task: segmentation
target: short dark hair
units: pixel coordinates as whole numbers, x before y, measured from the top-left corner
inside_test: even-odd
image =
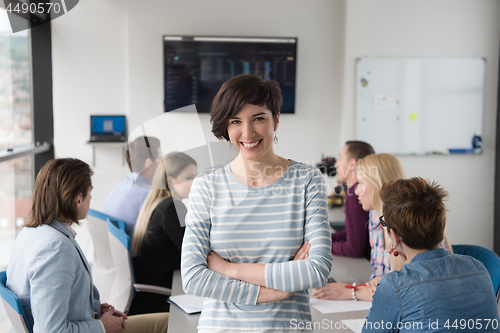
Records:
[[[380,190],[380,194],[383,204],[383,214],[388,228],[394,230],[397,235],[401,237],[404,244],[413,249],[425,249],[430,250],[434,248],[443,240],[446,220],[446,209],[443,201],[448,195],[446,191],[439,185],[435,182],[431,182],[419,177],[407,179],[401,179],[385,183]]]
[[[63,159],[53,159],[48,161],[41,169],[36,178],[31,215],[26,225],[28,227],[36,227],[45,224],[50,224],[60,218],[66,221],[71,221],[78,224],[78,210],[75,201],[80,193],[86,198],[88,191],[92,185],[91,181],[92,171],[88,164],[78,159],[65,158]]]
[[[368,155],[376,153],[375,152],[373,148],[370,144],[362,141],[347,141],[346,144],[348,146],[347,153],[349,159],[354,158],[356,161]]]
[[[274,120],[280,112],[283,101],[282,93],[278,82],[274,80],[269,80],[260,75],[247,74],[234,77],[224,83],[213,100],[211,110],[212,133],[219,139],[223,139],[230,141],[227,129],[228,124],[228,120],[235,116],[241,110],[245,104],[249,104],[261,106],[266,106],[272,113]]]
[[[147,159],[151,157],[150,152],[151,150],[152,158],[153,160],[157,160],[160,158],[159,153],[159,148],[161,148],[160,140],[154,137],[142,136],[137,138],[133,141],[128,144],[126,148],[126,158],[127,164],[130,170],[138,173],[142,170]]]

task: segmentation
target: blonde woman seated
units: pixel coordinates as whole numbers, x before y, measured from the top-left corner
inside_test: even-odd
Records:
[[[382,214],[382,202],[380,196],[380,189],[385,182],[407,177],[403,167],[398,159],[390,154],[382,153],[384,154],[371,154],[359,160],[356,165],[357,176],[359,185],[356,190],[356,193],[364,211],[370,211],[369,227],[369,238],[371,249],[371,263],[373,270],[372,278],[364,285],[350,288],[347,283],[336,282],[327,284],[325,287],[316,289],[312,294],[313,297],[325,299],[350,299],[371,300],[377,284],[383,276],[391,271],[391,267],[395,268],[402,267],[405,258],[388,254],[393,251],[390,240],[380,224],[379,218]]]
[[[182,242],[185,230],[185,218],[187,211],[181,200],[188,197],[192,182],[197,174],[197,163],[192,157],[180,152],[174,152],[165,156],[160,162],[153,177],[152,186],[141,209],[136,224],[132,244],[132,252],[136,283],[154,285],[171,288],[173,271],[180,268]],[[168,297],[163,295],[144,293],[137,293],[131,305],[130,314],[137,314],[169,311]]]

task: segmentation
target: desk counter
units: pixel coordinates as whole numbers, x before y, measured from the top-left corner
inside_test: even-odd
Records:
[[[367,281],[372,273],[372,269],[368,260],[364,258],[350,258],[337,256],[333,256],[333,260],[332,271],[329,276],[340,282],[344,282],[353,283],[351,282],[363,283]],[[342,320],[355,319],[364,319],[369,311],[361,311],[338,313],[323,314],[311,306],[311,312],[313,325],[316,325],[315,331],[330,332],[353,332],[349,329],[343,328],[336,328],[335,324]],[[168,333],[196,333],[198,321],[200,314],[188,315],[176,306],[171,305],[170,310],[170,317]],[[172,295],[179,295],[184,293],[182,289],[180,271],[176,271],[173,278]]]

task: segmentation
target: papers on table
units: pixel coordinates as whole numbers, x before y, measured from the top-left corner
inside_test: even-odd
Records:
[[[327,313],[336,313],[345,312],[358,311],[369,310],[371,307],[371,302],[367,301],[342,300],[326,300],[314,298],[310,297],[310,304],[319,311],[324,314]]]
[[[185,295],[171,296],[168,300],[168,302],[177,306],[181,309],[188,314],[201,313],[202,309],[205,298],[192,295],[184,294]]]
[[[361,333],[363,326],[365,322],[365,319],[351,319],[349,320],[341,320],[342,323],[354,332],[357,333]]]

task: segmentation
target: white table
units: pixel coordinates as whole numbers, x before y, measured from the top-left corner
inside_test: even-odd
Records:
[[[354,282],[363,283],[367,281],[372,273],[372,269],[368,260],[364,258],[350,258],[337,256],[333,256],[332,272],[330,274],[336,281],[350,283]],[[356,319],[364,319],[369,311],[361,311],[327,314],[323,314],[311,306],[312,322],[317,324],[315,331],[328,332],[353,332],[348,329],[335,329],[335,323],[340,323],[341,320]],[[200,314],[188,315],[174,305],[170,305],[170,318],[169,322],[168,333],[197,333],[197,326]],[[181,284],[180,271],[176,271],[173,278],[172,295],[177,295],[184,294]]]

